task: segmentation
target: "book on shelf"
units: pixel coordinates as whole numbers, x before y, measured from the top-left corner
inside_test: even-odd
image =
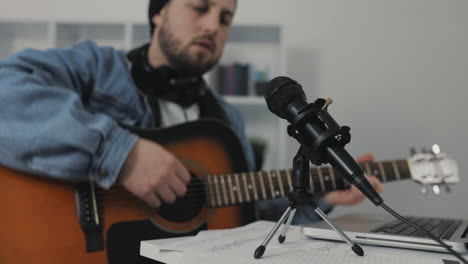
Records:
[[[214,89],[220,94],[225,95],[244,96],[253,95],[252,86],[253,82],[251,72],[251,64],[232,63],[227,65],[220,64],[215,67],[211,74],[211,78],[210,82]]]
[[[210,73],[208,79],[210,86],[217,92],[222,95],[235,96],[263,96],[265,87],[268,81],[268,72],[260,69],[249,63],[232,63],[228,64],[218,64]]]

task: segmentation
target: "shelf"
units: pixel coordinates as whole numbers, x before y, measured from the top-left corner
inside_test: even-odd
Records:
[[[44,49],[52,47],[49,42],[49,30],[48,23],[44,22],[43,23],[17,22],[0,22],[0,58],[7,56],[14,52],[16,52],[25,48],[29,48]]]
[[[234,25],[234,27],[232,28],[228,42],[231,43],[256,43],[269,44],[273,43],[280,44],[281,40],[281,30],[279,26],[273,25],[268,26],[268,25],[257,26],[253,25]]]
[[[150,38],[149,28],[147,24],[134,24],[133,26],[132,24],[132,29],[131,48],[133,48],[138,47],[144,44],[149,42]]]
[[[88,40],[92,40],[103,46],[111,46],[117,49],[124,49],[125,28],[124,24],[96,24],[92,23],[86,24],[64,23],[58,23],[56,31],[56,41],[55,46],[58,48],[66,48],[83,41]]]

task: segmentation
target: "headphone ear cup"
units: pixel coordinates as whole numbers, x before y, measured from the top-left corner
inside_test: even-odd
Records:
[[[160,67],[156,69],[149,65],[147,57],[147,51],[149,47],[149,43],[140,47],[130,51],[127,56],[131,63],[131,72],[133,80],[140,90],[147,94],[163,94],[170,90],[170,82],[172,71],[169,67]]]

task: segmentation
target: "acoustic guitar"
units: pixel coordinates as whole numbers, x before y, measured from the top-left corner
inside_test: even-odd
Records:
[[[76,184],[61,182],[25,174],[0,166],[0,197],[2,202],[0,222],[0,263],[127,263],[136,263],[131,259],[125,259],[129,252],[138,256],[140,240],[196,234],[201,229],[215,229],[237,227],[255,219],[252,202],[262,200],[284,197],[292,187],[291,170],[280,170],[248,172],[239,139],[231,129],[215,121],[195,121],[163,129],[151,130],[128,128],[142,137],[153,140],[161,144],[180,159],[193,175],[186,196],[179,199],[172,205],[165,205],[158,210],[153,210],[119,186],[106,190],[100,189],[91,182]],[[419,154],[407,160],[380,161],[361,164],[365,172],[377,176],[383,182],[411,179],[419,183],[432,185],[451,184],[458,182],[458,169],[455,161],[446,154]],[[316,194],[349,187],[330,166],[310,169],[310,190]]]

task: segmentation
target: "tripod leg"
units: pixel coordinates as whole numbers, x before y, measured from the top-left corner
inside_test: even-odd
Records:
[[[350,245],[355,254],[359,256],[363,256],[364,252],[360,246],[349,238],[341,229],[334,225],[324,212],[318,207],[315,207],[315,212],[330,226],[339,234],[348,245]]]
[[[264,253],[266,248],[266,246],[269,242],[278,229],[281,224],[285,221],[286,217],[288,217],[292,209],[291,207],[288,207],[267,236],[266,238],[260,246],[255,250],[254,257],[257,259],[261,257]]]
[[[289,215],[285,226],[284,227],[279,237],[278,236],[279,243],[283,243],[285,240],[287,231],[294,217],[296,210],[296,208],[294,208]]]

